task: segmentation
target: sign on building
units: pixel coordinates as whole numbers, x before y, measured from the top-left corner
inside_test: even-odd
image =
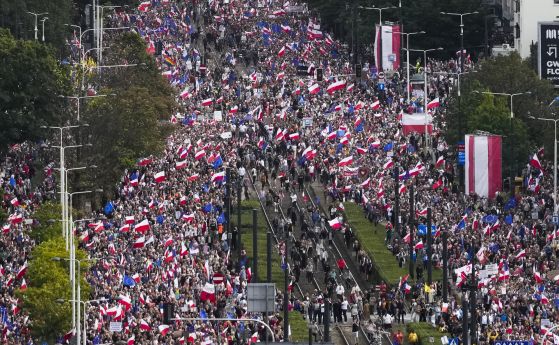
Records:
[[[559,22],[538,22],[538,70],[540,78],[551,81],[555,87],[559,87]]]

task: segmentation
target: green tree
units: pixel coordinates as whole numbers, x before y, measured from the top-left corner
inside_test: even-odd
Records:
[[[30,236],[39,243],[53,239],[60,236],[62,232],[62,223],[59,221],[61,217],[61,207],[59,203],[52,202],[48,202],[43,204],[33,213],[34,225]]]
[[[40,21],[42,17],[49,17],[45,24],[45,41],[52,44],[57,48],[65,48],[65,39],[70,31],[63,25],[72,23],[72,19],[74,15],[73,0],[51,0],[47,1],[39,0],[21,0],[17,1],[5,0],[0,0],[0,26],[9,29],[16,38],[23,39],[34,40],[35,17],[27,12],[41,13],[48,12],[48,14],[38,17],[37,28],[38,26],[38,38],[40,42],[42,38],[42,25]]]
[[[464,17],[464,47],[475,57],[477,53],[484,50],[484,41],[485,17],[488,13],[488,8],[482,5],[482,0],[449,0],[445,1],[433,0],[412,1],[408,0],[396,1],[387,0],[379,3],[375,2],[374,7],[387,7],[401,4],[401,8],[389,9],[382,12],[382,21],[401,22],[406,32],[424,31],[428,34],[415,36],[410,41],[411,48],[426,49],[442,47],[447,51],[436,53],[440,57],[453,57],[460,48],[460,17],[439,14],[441,11],[461,13],[476,11],[480,14]],[[359,6],[372,7],[371,2],[366,0],[345,1],[337,0],[308,0],[309,8],[314,11],[313,15],[319,16],[324,29],[334,32],[336,37],[351,44],[352,36],[361,52],[367,47],[370,52],[375,36],[375,25],[379,23],[379,12],[375,10],[358,9]],[[415,59],[415,55],[411,58]]]
[[[59,237],[43,242],[34,248],[26,277],[30,286],[25,290],[17,291],[17,295],[23,300],[23,309],[29,313],[32,324],[32,333],[35,338],[41,341],[54,342],[58,336],[70,330],[71,326],[71,309],[68,303],[61,304],[57,302],[58,298],[67,300],[71,298],[71,287],[69,277],[68,263],[64,261],[56,261],[52,259],[58,257],[63,258],[68,256],[63,238]],[[90,295],[90,288],[84,277],[84,273],[88,267],[85,261],[81,271],[81,292],[82,300],[87,300]],[[77,259],[84,259],[87,255],[82,251],[77,249],[76,254]]]
[[[523,61],[516,53],[509,56],[504,56],[482,61],[476,73],[470,73],[462,78],[460,99],[455,92],[449,100],[447,118],[447,130],[445,134],[448,142],[453,144],[460,140],[459,134],[468,134],[479,130],[505,136],[503,143],[503,156],[506,169],[512,166],[513,170],[518,173],[528,159],[529,154],[546,142],[553,141],[553,128],[530,118],[534,116],[550,117],[548,105],[554,97],[554,88],[548,81],[540,80],[527,61]],[[511,131],[510,108],[510,96],[490,96],[477,94],[472,91],[506,93],[511,94],[530,91],[531,95],[514,96],[513,101],[514,118]],[[514,154],[512,158],[507,149],[511,144],[514,148]],[[504,169],[503,173],[508,175],[508,171]]]
[[[2,126],[0,126],[0,151],[8,144],[22,142],[26,140],[35,140],[44,136],[45,132],[39,127],[43,125],[60,125],[67,117],[67,112],[63,111],[63,101],[57,95],[68,94],[69,86],[68,74],[65,68],[59,65],[54,56],[51,48],[33,41],[16,40],[6,29],[0,29],[0,109]]]
[[[105,57],[105,64],[139,64],[135,67],[105,70],[102,74],[90,76],[104,86],[101,92],[107,94],[114,94],[114,96],[94,99],[88,103],[84,118],[90,125],[90,134],[95,142],[86,154],[99,168],[89,173],[88,182],[102,188],[109,193],[125,168],[133,167],[139,158],[160,153],[164,147],[164,139],[172,128],[168,124],[168,120],[177,107],[173,90],[159,72],[152,57],[146,53],[146,44],[136,33],[126,33],[117,36],[110,44],[111,48]]]

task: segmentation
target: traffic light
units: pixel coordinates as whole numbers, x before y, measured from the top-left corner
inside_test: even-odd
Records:
[[[318,82],[319,80],[319,82],[323,80],[323,69],[321,68],[317,68],[316,73],[317,71],[316,78]]]
[[[174,304],[164,304],[163,307],[163,311],[164,323],[168,325],[172,324],[174,316]]]
[[[356,78],[361,78],[362,70],[361,64],[356,64],[355,67],[355,72]]]

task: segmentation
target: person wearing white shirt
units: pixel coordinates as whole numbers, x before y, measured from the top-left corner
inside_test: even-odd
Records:
[[[336,288],[336,293],[340,299],[342,298],[345,292],[345,290],[343,286],[344,285],[338,284]]]

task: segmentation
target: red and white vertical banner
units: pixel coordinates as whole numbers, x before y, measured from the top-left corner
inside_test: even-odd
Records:
[[[495,135],[465,135],[465,189],[466,193],[474,193],[480,196],[491,198],[495,197],[496,192],[502,191],[502,137]]]
[[[375,52],[375,64],[378,68],[380,65],[380,58],[382,55],[382,70],[397,70],[400,66],[401,35],[400,34],[401,30],[399,25],[387,25],[379,26],[377,23],[376,28],[376,34],[374,46]]]

